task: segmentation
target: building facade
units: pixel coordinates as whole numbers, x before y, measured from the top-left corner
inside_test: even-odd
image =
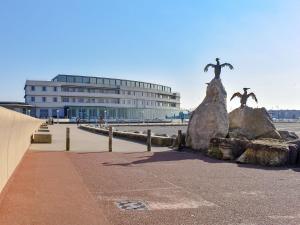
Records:
[[[128,80],[97,77],[91,77],[72,75],[58,75],[50,81],[27,80],[24,88],[25,92],[25,102],[33,106],[30,112],[33,117],[44,118],[52,117],[67,118],[98,119],[100,117],[105,119],[116,120],[145,120],[164,119],[169,116],[180,113],[180,94],[172,91],[170,87],[162,85],[144,82]]]

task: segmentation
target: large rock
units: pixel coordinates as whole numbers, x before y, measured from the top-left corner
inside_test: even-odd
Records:
[[[242,155],[246,149],[250,141],[231,138],[213,138],[211,140],[209,148],[207,154],[211,157],[224,160],[233,160]]]
[[[228,119],[227,107],[226,102],[227,94],[221,82],[221,79],[214,79],[208,84],[206,92],[206,96],[202,103],[195,109],[190,119],[187,131],[186,144],[190,148],[198,150],[207,150],[209,146],[210,140],[215,137],[226,137],[228,133],[229,124]]]
[[[299,136],[294,132],[287,131],[283,130],[280,130],[278,131],[280,135],[282,138],[283,139],[287,141],[291,141],[299,139]]]
[[[237,162],[242,163],[253,164],[257,164],[265,166],[276,166],[293,165],[297,163],[298,151],[297,145],[279,141],[273,140],[256,140],[249,143],[246,150],[237,160]]]
[[[265,108],[252,108],[245,106],[247,107],[241,107],[236,109],[229,113],[229,136],[235,138],[242,138],[253,139],[266,138],[281,139],[280,135],[276,129],[270,117]]]

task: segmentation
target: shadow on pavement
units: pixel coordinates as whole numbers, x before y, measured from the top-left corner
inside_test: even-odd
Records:
[[[142,158],[140,159],[135,161],[123,163],[103,163],[103,165],[108,166],[128,166],[142,164],[148,163],[163,162],[177,161],[186,160],[200,160],[211,163],[229,163],[227,162],[210,158],[200,153],[184,152],[183,152],[171,150],[170,151],[160,152],[155,152],[149,153],[152,155],[145,155],[135,157],[137,158]],[[135,154],[139,155],[144,153],[123,153],[126,154]]]
[[[235,161],[225,161],[211,158],[199,152],[187,151],[181,151],[169,150],[171,151],[161,152],[157,152],[149,153],[152,155],[145,155],[142,153],[122,153],[125,154],[134,154],[138,155],[134,158],[139,160],[129,162],[119,163],[110,163],[106,162],[102,163],[103,165],[108,166],[130,166],[148,163],[165,162],[177,161],[188,160],[200,160],[209,163],[226,163],[236,165],[237,167],[253,169],[270,170],[274,171],[278,170],[293,170],[296,172],[300,172],[300,167],[293,166],[273,167],[268,167],[259,165],[245,164],[236,163]]]

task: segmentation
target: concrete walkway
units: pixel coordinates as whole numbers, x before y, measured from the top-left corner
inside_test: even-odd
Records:
[[[73,152],[63,152],[63,137],[65,125],[50,127],[56,129],[55,134],[62,134],[56,136],[53,145],[44,145],[41,152],[35,145],[36,150],[28,151],[1,196],[0,207],[0,224],[6,225],[89,225],[104,224],[127,225],[234,225],[300,225],[300,219],[300,168],[268,168],[256,166],[243,165],[210,159],[200,154],[172,151],[167,148],[156,149],[163,151],[146,152],[144,145],[115,139],[116,152],[106,152],[107,138],[80,130],[73,126],[71,131],[77,140],[73,142]],[[139,201],[145,204],[144,210],[127,210],[117,207],[118,203],[125,201]],[[90,152],[98,149],[99,145],[102,152]],[[96,142],[87,143],[88,139]],[[61,149],[54,149],[55,145]],[[81,147],[75,146],[78,142]]]
[[[0,205],[0,224],[5,225],[90,225],[109,224],[106,219],[103,213],[99,208],[83,182],[81,177],[76,170],[71,162],[67,153],[61,152],[28,152],[14,174],[8,185],[2,194],[4,195]]]
[[[106,136],[91,133],[77,128],[77,125],[73,124],[56,124],[49,127],[50,131],[52,135],[53,143],[51,144],[35,144],[31,145],[30,149],[40,151],[65,151],[66,145],[65,141],[66,139],[66,128],[69,127],[70,129],[70,138],[71,142],[70,147],[70,151],[75,152],[104,152],[108,151],[108,137]],[[121,139],[113,138],[113,152],[142,152],[147,150],[146,146],[145,144]],[[167,151],[171,149],[164,147],[153,147],[153,152],[162,151]]]

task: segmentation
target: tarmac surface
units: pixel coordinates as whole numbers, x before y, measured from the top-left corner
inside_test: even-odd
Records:
[[[105,224],[128,225],[155,224],[180,225],[201,224],[206,225],[215,224],[254,225],[278,225],[300,225],[300,168],[270,168],[237,164],[211,159],[197,153],[171,151],[169,148],[153,148],[153,152],[146,152],[145,144],[113,139],[113,152],[107,152],[107,137],[79,130],[75,126],[71,126],[71,152],[57,151],[64,149],[64,137],[66,125],[57,125],[51,127],[54,143],[50,145],[32,145],[31,150],[27,152],[1,196],[0,203],[0,224],[15,225],[68,225],[84,225]],[[144,203],[144,207],[134,210],[132,208],[139,206],[135,201]],[[117,207],[120,202],[123,208]]]

